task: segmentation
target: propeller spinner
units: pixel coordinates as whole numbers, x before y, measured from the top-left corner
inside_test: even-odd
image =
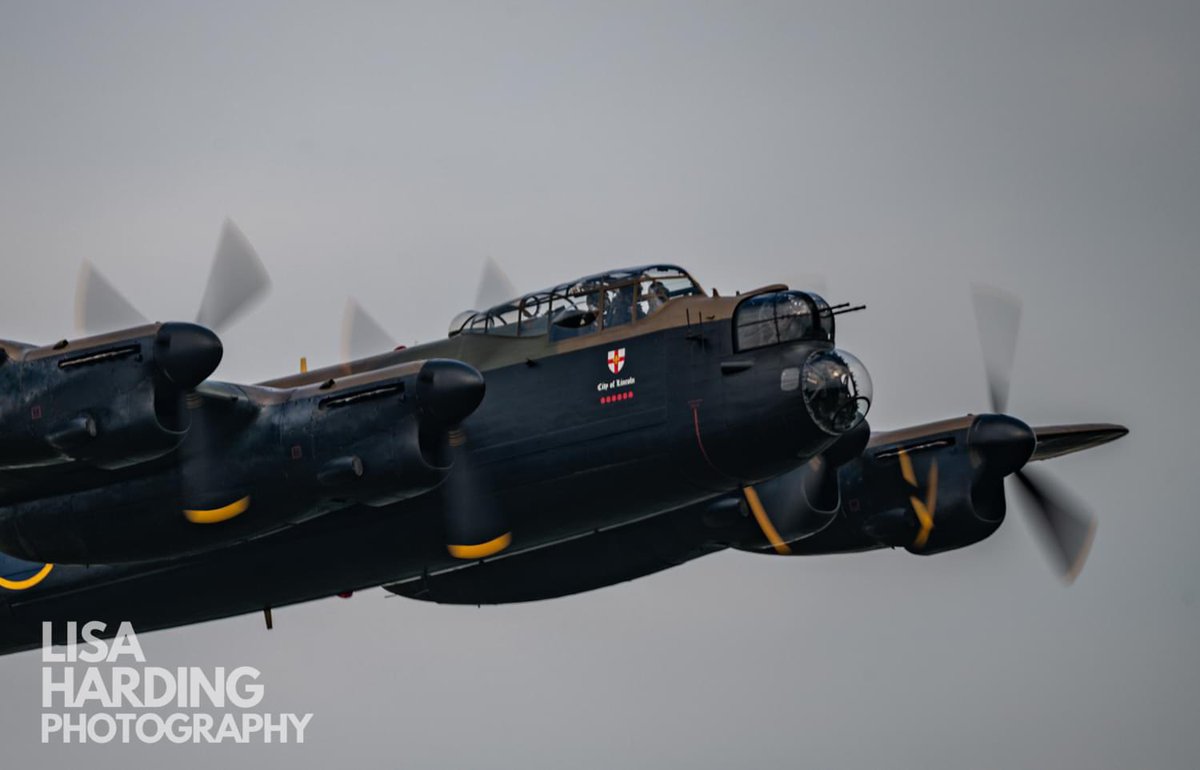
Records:
[[[262,262],[244,234],[231,220],[225,220],[197,315],[197,324],[167,323],[161,327],[157,343],[162,349],[165,375],[180,387],[180,409],[193,412],[204,408],[204,398],[193,389],[215,369],[221,357],[222,346],[215,332],[224,329],[258,302],[270,288],[270,279]],[[190,419],[189,433],[180,448],[180,482],[186,517],[194,523],[213,523],[241,513],[249,504],[249,497],[242,497],[229,504],[219,503],[212,496],[223,490],[215,460],[218,454],[214,432],[208,420]],[[145,317],[89,262],[81,266],[76,299],[76,323],[83,331],[93,334],[146,323]]]
[[[445,450],[453,469],[442,488],[447,548],[451,555],[464,560],[484,558],[504,550],[511,542],[511,534],[506,520],[488,490],[486,474],[475,465],[467,445],[467,433],[460,423],[478,406],[478,400],[455,416],[447,413],[449,401],[463,403],[472,402],[474,390],[465,371],[429,369],[431,380],[421,382],[425,395],[417,394],[424,414],[434,430],[444,434]],[[342,358],[347,361],[373,356],[393,349],[397,342],[354,298],[347,299],[342,322]],[[485,307],[508,298],[516,293],[510,281],[496,262],[490,258],[484,263],[475,304]],[[481,377],[478,381],[478,399],[483,399],[483,382]],[[474,377],[480,377],[477,371],[470,369]]]
[[[1021,304],[1015,297],[987,287],[975,286],[972,293],[992,408],[996,415],[982,424],[971,438],[971,443],[985,459],[1003,473],[1012,475],[1027,498],[1025,509],[1059,572],[1068,584],[1079,574],[1089,552],[1097,526],[1094,517],[1080,504],[1039,473],[1032,472],[1024,467],[1031,459],[1038,459],[1041,440],[1070,442],[1062,435],[1065,429],[1049,429],[1045,437],[1023,422],[1005,414],[1021,313]],[[1119,438],[1128,432],[1124,427],[1115,425],[1080,426],[1080,439],[1092,446]]]

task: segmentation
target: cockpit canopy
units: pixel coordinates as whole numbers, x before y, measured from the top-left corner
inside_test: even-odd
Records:
[[[834,311],[824,299],[816,294],[790,290],[753,295],[739,304],[734,315],[736,349],[741,351],[794,341],[834,341]]]
[[[583,278],[529,294],[485,310],[469,310],[459,314],[451,323],[449,334],[486,334],[500,336],[539,336],[550,332],[553,339],[576,336],[627,323],[634,323],[653,314],[673,299],[703,293],[702,289],[686,271],[674,265],[653,265],[612,271]]]

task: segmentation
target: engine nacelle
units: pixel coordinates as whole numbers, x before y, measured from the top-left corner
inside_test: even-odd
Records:
[[[19,469],[79,461],[103,468],[120,468],[160,457],[180,444],[188,430],[187,411],[181,407],[183,395],[210,375],[221,359],[222,345],[214,333],[203,327],[186,323],[162,323],[45,347],[4,346],[0,369],[0,469]]]
[[[873,435],[869,446],[855,459],[842,466],[838,474],[839,503],[835,512],[812,504],[804,491],[817,469],[806,467],[757,486],[764,511],[786,541],[786,548],[773,548],[760,528],[747,521],[732,539],[734,546],[748,550],[802,555],[863,550],[882,547],[903,547],[916,554],[932,554],[967,546],[989,537],[1000,525],[1005,517],[1004,477],[1025,463],[1033,447],[1020,439],[1026,427],[1003,415],[980,415],[957,419],[902,431]]]
[[[65,563],[105,563],[147,560],[188,554],[259,537],[358,503],[377,507],[429,492],[443,481],[452,467],[445,446],[448,430],[474,411],[484,395],[483,377],[474,369],[458,361],[430,359],[290,388],[209,384],[191,398],[192,426],[177,452],[178,462],[161,472],[76,493],[28,501],[0,509],[0,550],[24,560]]]
[[[286,471],[301,486],[308,485],[311,496],[336,503],[354,502],[374,506],[383,506],[424,493],[442,483],[452,464],[445,446],[447,429],[475,409],[482,397],[482,378],[476,370],[456,361],[436,360],[399,365],[298,389],[279,416],[280,437],[295,437],[288,449],[289,467]],[[465,378],[467,390],[477,388],[478,398],[467,394],[467,409],[455,414],[456,405],[444,405],[442,399],[453,400],[454,383],[441,382],[434,393],[428,387],[438,373],[444,379],[459,375]],[[448,420],[439,417],[439,409],[450,413]],[[303,512],[296,519],[311,518],[312,512]]]
[[[881,436],[857,463],[848,468],[844,481],[851,507],[857,502],[858,511],[846,511],[851,524],[882,545],[902,546],[913,553],[927,555],[960,548],[979,542],[994,533],[1005,519],[1006,505],[1003,486],[1005,476],[1024,465],[1034,447],[1024,439],[1029,428],[1008,416],[988,414],[947,421],[940,431],[924,427],[919,438],[911,438],[904,434]]]

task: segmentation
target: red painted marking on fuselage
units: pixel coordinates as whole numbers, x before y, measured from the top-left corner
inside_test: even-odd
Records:
[[[627,391],[622,393],[599,397],[599,404],[607,404],[614,403],[631,399],[635,396],[633,391]]]

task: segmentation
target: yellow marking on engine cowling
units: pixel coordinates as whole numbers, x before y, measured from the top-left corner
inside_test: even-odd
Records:
[[[34,587],[45,579],[54,567],[53,563],[46,563],[38,572],[28,578],[21,580],[12,580],[0,577],[0,587],[11,590],[25,590]]]
[[[225,506],[213,509],[185,509],[184,514],[190,522],[198,524],[210,524],[217,523],[234,518],[247,510],[250,503],[250,497],[246,496]]]
[[[898,453],[898,458],[900,465],[902,476],[910,486],[917,487],[918,485],[912,463],[906,451],[900,450]]]
[[[927,542],[934,525],[934,513],[936,508],[938,481],[938,471],[936,459],[931,462],[928,481],[928,487],[925,500],[923,501],[914,496],[910,497],[910,502],[917,517],[920,525],[918,532],[913,542],[913,547],[922,548]]]
[[[770,520],[756,491],[752,486],[747,486],[743,488],[744,496],[761,530],[777,553],[783,555],[791,554],[791,549],[782,538]]]
[[[496,554],[508,547],[511,542],[511,533],[506,533],[498,537],[483,543],[472,545],[447,545],[448,552],[456,558],[466,560],[483,558]]]

